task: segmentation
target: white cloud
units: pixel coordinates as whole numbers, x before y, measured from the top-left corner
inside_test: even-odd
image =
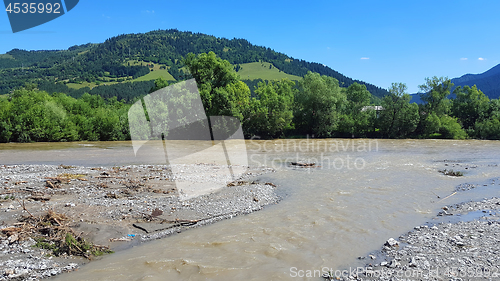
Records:
[[[477,59],[481,61],[486,60],[484,58],[480,57]]]
[[[364,60],[368,60],[371,58],[367,57],[362,57],[359,59]]]
[[[463,61],[468,60],[468,58],[461,58],[459,59]]]

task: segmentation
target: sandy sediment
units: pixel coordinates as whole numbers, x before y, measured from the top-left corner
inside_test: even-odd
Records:
[[[49,210],[66,216],[70,219],[64,224],[87,241],[108,247],[113,250],[125,249],[141,242],[162,237],[191,228],[259,210],[265,206],[279,202],[280,198],[276,192],[276,187],[273,183],[254,182],[253,177],[274,171],[267,168],[256,168],[247,170],[241,178],[234,180],[222,171],[223,167],[210,164],[195,164],[176,167],[179,172],[173,175],[171,167],[164,165],[136,165],[116,167],[82,167],[46,165],[26,165],[0,166],[0,280],[35,280],[74,270],[90,260],[69,255],[53,256],[50,250],[32,247],[38,242],[28,235],[18,235],[6,230],[22,226],[21,220],[29,216],[37,218],[46,214]],[[210,186],[197,193],[191,190],[188,197],[182,190],[177,190],[176,181],[198,185]]]

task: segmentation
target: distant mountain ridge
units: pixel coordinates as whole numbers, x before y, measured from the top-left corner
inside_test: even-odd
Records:
[[[463,87],[466,86],[472,87],[476,85],[478,89],[491,99],[496,99],[500,98],[500,64],[499,64],[482,73],[478,74],[465,74],[460,77],[451,79],[451,81],[454,85],[452,91],[459,86]],[[416,94],[411,94],[411,101],[419,104],[422,103],[418,93],[414,93]],[[456,96],[452,93],[448,98],[453,98]]]
[[[387,90],[366,82],[350,78],[322,64],[293,58],[265,47],[254,45],[244,39],[227,39],[199,33],[185,32],[171,29],[169,30],[158,30],[145,33],[119,35],[97,44],[86,44],[70,47],[66,50],[52,51],[27,51],[15,49],[0,56],[0,94],[6,94],[16,87],[23,86],[27,82],[37,83],[44,90],[50,92],[56,89],[70,94],[77,89],[80,95],[82,91],[89,91],[94,88],[113,87],[115,83],[129,82],[152,72],[162,71],[166,72],[177,81],[185,79],[188,74],[184,72],[183,58],[190,52],[195,54],[213,52],[220,57],[235,65],[237,70],[240,64],[259,62],[265,62],[284,73],[301,77],[309,71],[336,78],[342,87],[347,87],[356,82],[365,85],[374,96],[381,97],[387,94]],[[78,89],[85,86],[89,88]]]
[[[460,77],[451,79],[451,81],[455,87],[462,86],[462,87],[467,85],[471,87],[475,85],[487,96],[491,99],[496,99],[500,97],[500,64],[490,69],[483,73],[479,74],[466,74]]]

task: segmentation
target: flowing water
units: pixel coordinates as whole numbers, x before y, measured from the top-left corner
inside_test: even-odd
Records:
[[[357,257],[376,252],[389,237],[394,238],[418,225],[433,221],[440,208],[445,205],[500,195],[500,185],[492,179],[500,177],[500,141],[410,140],[310,140],[246,141],[250,165],[265,165],[275,167],[278,172],[259,176],[258,180],[275,182],[285,200],[261,211],[195,229],[118,252],[86,265],[77,272],[61,275],[58,280],[322,280],[319,275],[326,269],[337,270],[361,264]],[[130,142],[105,143],[96,143],[0,145],[0,164],[25,164],[36,163],[94,165],[122,165],[146,161],[133,158]],[[316,163],[321,167],[311,168],[290,168],[289,163],[296,160]],[[455,187],[463,183],[479,184],[477,188],[454,194]],[[464,172],[464,177],[450,177],[437,172],[443,169],[451,169]],[[313,278],[299,277],[308,273],[313,274]],[[187,141],[186,146],[196,145]]]

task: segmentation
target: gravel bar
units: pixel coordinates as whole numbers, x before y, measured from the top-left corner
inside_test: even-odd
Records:
[[[28,216],[40,216],[51,210],[58,213],[64,214],[70,218],[69,227],[79,233],[83,233],[85,240],[95,244],[107,246],[113,250],[123,250],[146,241],[160,238],[192,228],[260,210],[269,204],[276,204],[282,199],[276,194],[276,185],[255,180],[259,175],[275,171],[269,168],[232,167],[246,170],[242,177],[234,181],[224,173],[222,166],[201,163],[176,167],[177,172],[174,176],[171,165],[135,165],[115,167],[87,167],[58,165],[0,165],[0,280],[37,280],[75,270],[90,260],[72,256],[52,256],[51,251],[33,247],[37,242],[30,237],[19,237],[6,231],[18,225],[22,218]],[[188,198],[183,197],[183,191],[176,188],[176,181],[190,182],[198,185],[206,183],[220,188]]]

